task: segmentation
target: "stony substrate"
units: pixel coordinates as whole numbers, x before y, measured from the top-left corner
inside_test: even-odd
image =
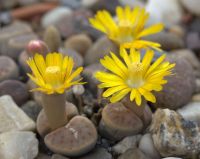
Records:
[[[84,0],[80,1],[76,0],[71,1],[65,0],[62,5],[46,13],[40,17],[33,17],[25,21],[14,21],[10,24],[2,27],[0,31],[0,130],[0,159],[188,159],[200,157],[200,64],[199,58],[200,52],[200,0],[147,0],[113,0],[109,1],[105,0]],[[104,70],[99,63],[99,59],[106,55],[111,51],[117,53],[119,49],[116,45],[100,32],[94,29],[89,25],[88,20],[98,9],[106,9],[113,13],[117,5],[130,5],[132,8],[138,5],[146,7],[150,14],[150,18],[148,25],[158,22],[162,22],[166,25],[166,29],[160,33],[146,38],[161,44],[164,51],[167,55],[167,60],[176,64],[173,76],[168,77],[168,82],[164,87],[162,92],[156,93],[157,103],[147,103],[145,110],[145,118],[142,118],[131,112],[121,103],[110,104],[109,101],[101,97],[102,90],[97,88],[98,81],[93,76],[97,70]],[[74,87],[66,93],[66,107],[68,120],[66,124],[62,127],[52,131],[48,123],[47,118],[42,107],[41,93],[37,92],[29,92],[29,89],[36,87],[25,74],[31,70],[27,66],[26,61],[31,54],[26,48],[29,40],[41,39],[51,46],[49,51],[54,51],[58,50],[65,55],[73,56],[75,63],[75,67],[84,66],[84,70],[81,75],[87,83],[84,88]],[[0,10],[11,9],[22,6],[31,5],[41,0],[5,0],[1,2]],[[156,52],[156,59],[163,53]],[[49,25],[53,25],[56,27],[52,29]],[[50,39],[54,39],[53,43]]]

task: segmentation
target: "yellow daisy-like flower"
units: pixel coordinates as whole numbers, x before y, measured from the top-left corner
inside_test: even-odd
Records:
[[[81,67],[78,68],[73,72],[74,63],[72,58],[68,56],[62,57],[64,56],[60,53],[50,53],[46,56],[46,60],[41,54],[37,54],[32,58],[30,58],[27,62],[31,69],[33,73],[33,75],[29,74],[28,75],[34,82],[39,87],[35,89],[32,90],[35,91],[40,91],[47,94],[59,93],[60,94],[64,93],[65,90],[73,85],[79,84],[83,84],[79,81],[81,81],[81,79],[73,81],[82,71],[84,69]]]
[[[98,11],[94,18],[90,18],[89,20],[92,26],[97,29],[106,34],[110,39],[114,41],[120,45],[122,45],[127,48],[133,47],[137,49],[145,48],[149,48],[150,47],[155,49],[160,50],[160,44],[158,43],[142,40],[140,39],[143,37],[160,32],[163,28],[163,24],[156,24],[151,26],[147,28],[144,28],[147,21],[149,17],[149,14],[143,8],[137,7],[136,8],[132,10],[129,6],[124,7],[126,8],[118,7],[116,9],[117,18],[115,22],[110,13],[104,10],[102,11]]]
[[[136,100],[135,101],[138,106],[141,105],[142,97],[143,97],[148,101],[155,103],[156,99],[152,92],[153,91],[161,91],[163,87],[161,86],[168,82],[163,78],[172,74],[172,70],[176,64],[171,64],[168,62],[164,61],[166,55],[164,54],[157,59],[153,64],[151,64],[154,54],[154,52],[150,50],[147,50],[142,60],[139,51],[135,51],[134,49],[130,49],[130,54],[127,53],[126,49],[122,48],[120,52],[120,55],[124,61],[123,63],[115,54],[111,52],[111,57],[107,56],[100,60],[101,64],[111,72],[106,72],[100,71],[95,74],[95,77],[100,81],[99,88],[107,88],[107,90],[103,93],[103,97],[110,97],[111,95],[110,101],[113,103],[119,101],[128,94],[130,94],[130,101]]]

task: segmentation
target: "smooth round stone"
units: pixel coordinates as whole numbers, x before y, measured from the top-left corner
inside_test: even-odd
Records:
[[[186,44],[189,49],[196,51],[200,51],[200,37],[199,32],[189,32],[186,37]]]
[[[91,11],[87,9],[81,9],[79,8],[71,14],[65,17],[61,18],[60,19],[56,25],[55,25],[60,32],[62,37],[65,38],[67,38],[73,35],[78,34],[85,33],[94,39],[100,38],[99,37],[103,34],[93,28],[92,27],[89,23],[88,18],[92,17],[93,15]],[[71,4],[71,1],[70,2]]]
[[[113,53],[118,54],[118,47],[110,40],[105,36],[104,36],[100,38],[99,38],[87,52],[85,56],[84,61],[86,65],[92,64],[97,62],[106,55],[110,54],[110,51],[115,52]]]
[[[10,57],[14,59],[17,59],[20,54],[24,49],[28,45],[29,41],[38,39],[37,35],[32,33],[28,34],[20,35],[10,38],[8,41],[7,47],[4,47],[3,51],[2,49],[2,54]]]
[[[72,57],[74,61],[74,68],[76,68],[82,66],[83,66],[83,59],[81,55],[74,50],[69,48],[68,49],[62,48],[61,47],[59,52],[66,56],[66,55]]]
[[[18,0],[8,0],[10,1],[5,0],[7,1],[3,0],[1,2],[0,8],[7,9],[5,10],[10,9],[12,8],[18,4]]]
[[[164,50],[171,50],[180,49],[185,47],[184,44],[184,42],[182,38],[175,34],[170,32],[162,31],[162,32],[148,36],[143,39],[159,43],[161,44],[161,48]]]
[[[21,106],[23,104],[28,100],[29,96],[29,92],[26,85],[23,83],[19,81],[15,80],[6,80],[0,83],[0,96],[5,95],[9,95],[13,98],[17,105]]]
[[[10,58],[6,56],[0,56],[0,81],[2,81],[8,79],[17,79],[19,75],[19,71],[18,67],[14,61]]]
[[[5,27],[2,27],[0,30],[0,51],[2,54],[3,50],[4,50],[8,51],[6,50],[8,43],[9,39],[11,39],[13,37],[25,34],[29,34],[33,32],[32,31],[31,26],[30,27],[27,23],[16,21],[11,24]]]
[[[134,7],[138,6],[143,7],[145,6],[145,4],[143,0],[119,0],[119,3],[123,6],[127,6],[127,5],[131,7]]]
[[[91,121],[88,118],[80,116],[75,116],[77,117],[72,118],[66,126],[59,128],[45,136],[44,140],[47,147],[54,152],[68,156],[79,156],[85,154],[94,148],[95,145],[97,141],[97,132],[95,127]]]
[[[92,46],[92,41],[88,35],[84,34],[76,34],[78,35],[74,35],[70,37],[67,40],[66,38],[65,45],[64,43],[66,49],[69,48],[70,48],[76,51],[82,55],[83,56],[85,55],[87,50]]]
[[[57,23],[59,20],[60,19],[63,17],[70,15],[72,12],[70,8],[66,7],[58,7],[48,12],[42,17],[41,21],[41,25],[45,28],[49,26],[57,24]]]
[[[81,157],[75,159],[112,159],[112,156],[109,152],[108,153],[106,149],[102,148],[97,148],[95,149],[89,153]]]
[[[30,67],[28,66],[27,61],[29,57],[28,53],[26,51],[22,51],[24,52],[21,52],[18,58],[18,60],[19,64],[25,73],[30,73],[31,71]]]
[[[36,121],[37,118],[40,111],[41,111],[42,107],[39,105],[34,101],[29,101],[27,102],[21,106],[21,108],[29,117],[35,121]]]
[[[68,157],[64,157],[64,156],[57,154],[53,154],[55,155],[52,155],[51,159],[70,159]]]
[[[190,103],[181,108],[177,110],[178,114],[179,112],[185,120],[195,121],[196,122],[200,125],[200,102],[190,102]]]
[[[117,6],[120,6],[119,0],[109,0],[109,4],[107,0],[97,0],[96,3],[95,3],[89,8],[95,13],[100,10],[106,10],[112,14],[114,14]]]
[[[143,136],[142,137],[139,143],[139,149],[147,156],[151,157],[153,159],[160,159],[161,157],[157,150],[156,149],[154,145],[153,140],[151,134],[146,134]]]
[[[145,154],[143,152],[136,148],[132,148],[128,150],[123,154],[116,159],[152,159],[149,157],[145,156]]]
[[[189,62],[192,67],[193,67],[194,71],[200,72],[200,63],[195,54],[195,53],[188,49],[179,49],[181,50],[176,50],[169,53],[175,54],[173,55],[177,57],[175,58],[185,59]]]
[[[36,125],[38,133],[42,136],[44,136],[52,131],[51,130],[49,123],[48,125],[48,120],[46,115],[43,109],[42,109],[39,114],[37,120]],[[72,119],[74,117],[79,114],[77,107],[73,104],[68,102],[66,102],[66,113],[68,120],[68,121]]]
[[[165,78],[169,82],[163,86],[163,90],[159,92],[155,92],[155,95],[157,100],[155,104],[153,104],[157,107],[163,108],[176,109],[181,107],[186,104],[190,101],[195,90],[195,78],[192,66],[189,63],[186,59],[177,57],[175,54],[170,54],[169,56],[168,54],[167,60],[171,63],[176,63],[176,65],[173,72],[174,74]]]
[[[200,16],[200,9],[199,11],[200,1],[198,0],[182,0],[180,1],[185,8],[190,12],[198,16]]]
[[[96,93],[98,88],[97,87],[98,83],[99,85],[99,81],[94,77],[95,73],[95,72],[99,71],[104,70],[103,66],[102,65],[98,63],[94,63],[94,64],[89,65],[84,68],[82,75],[84,78],[84,79],[87,83],[86,82],[86,87],[88,87],[92,92]]]
[[[0,149],[0,158],[3,159],[34,159],[38,154],[38,141],[35,134],[33,132],[25,131],[12,131],[8,132],[2,133],[0,135],[0,142],[1,140]]]
[[[102,114],[102,118],[99,126],[99,130],[102,136],[111,140],[119,140],[127,136],[134,135],[142,131],[143,127],[143,123],[141,119],[132,111],[131,111],[125,107],[122,103],[110,103],[103,108]]]
[[[19,5],[24,6],[32,5],[39,2],[39,0],[18,0]]]
[[[142,136],[143,135],[135,135],[133,136],[128,136],[126,137],[122,140],[112,147],[112,151],[116,154],[121,154],[125,153],[128,149],[133,148],[137,148],[137,147]]]
[[[148,11],[150,16],[149,23],[152,24],[159,23],[161,22],[165,24],[165,26],[173,26],[175,24],[179,24],[180,21],[181,23],[181,19],[183,15],[182,6],[181,8],[180,4],[178,0],[161,0],[163,1],[157,0],[149,0],[146,7],[147,13]]]

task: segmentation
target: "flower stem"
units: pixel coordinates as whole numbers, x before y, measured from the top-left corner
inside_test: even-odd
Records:
[[[66,124],[67,122],[67,117],[65,108],[65,104],[66,100],[65,93],[63,94],[50,94],[52,95],[43,94],[42,97],[43,104],[44,110],[46,114],[49,124],[52,129],[53,130],[58,128]]]

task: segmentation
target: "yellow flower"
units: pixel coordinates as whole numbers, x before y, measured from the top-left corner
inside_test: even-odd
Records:
[[[130,54],[127,53],[126,49],[122,48],[120,52],[120,55],[124,61],[123,63],[115,54],[111,52],[111,57],[107,56],[100,60],[101,63],[109,72],[98,71],[94,76],[100,81],[99,88],[107,88],[107,90],[103,93],[103,97],[111,97],[110,99],[111,103],[119,101],[128,94],[130,94],[130,101],[136,100],[135,101],[138,106],[141,105],[142,98],[143,98],[154,103],[156,102],[156,99],[152,92],[153,91],[161,91],[163,87],[161,86],[168,82],[163,78],[172,74],[172,70],[176,64],[171,64],[168,62],[164,61],[166,55],[164,54],[157,59],[153,64],[151,64],[154,54],[154,52],[150,50],[147,50],[142,60],[139,51],[135,51],[134,49],[130,49]]]
[[[118,7],[116,9],[117,18],[115,22],[110,13],[104,10],[102,11],[98,11],[94,18],[90,18],[89,20],[92,26],[98,30],[99,30],[107,35],[110,39],[114,41],[120,45],[122,45],[127,48],[133,47],[137,49],[146,48],[150,47],[155,49],[160,50],[160,44],[153,42],[142,40],[140,39],[143,37],[160,32],[163,28],[163,24],[156,24],[151,26],[147,28],[144,28],[145,25],[149,17],[149,14],[143,8],[137,7],[136,8],[132,10],[129,6],[124,7],[126,8]]]
[[[47,94],[59,93],[60,94],[64,93],[65,89],[66,89],[73,85],[78,84],[83,84],[79,81],[81,81],[81,79],[73,81],[74,77],[75,78],[82,72],[83,68],[81,67],[80,67],[73,72],[72,70],[73,70],[74,63],[72,58],[68,56],[62,57],[64,56],[60,53],[50,53],[46,56],[46,60],[41,54],[37,54],[32,58],[30,58],[27,62],[31,69],[33,73],[33,75],[29,74],[28,75],[34,82],[38,87],[38,88],[32,90],[35,91],[39,91],[43,92]]]

